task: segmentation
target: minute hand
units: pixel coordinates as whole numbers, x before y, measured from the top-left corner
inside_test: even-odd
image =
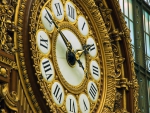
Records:
[[[45,9],[46,11],[50,19],[51,19],[57,30],[60,34],[64,42],[68,49],[72,50],[72,46],[71,43],[70,43],[62,32],[63,31],[59,30],[59,28],[55,22],[50,14],[47,10],[45,7]]]

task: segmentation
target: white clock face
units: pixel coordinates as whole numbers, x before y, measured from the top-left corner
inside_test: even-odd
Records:
[[[85,74],[82,68],[80,66],[79,68],[79,64],[76,62],[74,66],[71,67],[68,63],[66,59],[67,59],[66,55],[67,49],[66,45],[65,45],[63,40],[60,34],[59,33],[57,38],[56,45],[56,54],[58,66],[62,75],[67,82],[72,85],[75,86],[79,85],[82,81],[85,75]],[[82,46],[78,38],[73,32],[68,29],[66,29],[62,30],[63,33],[68,40],[71,44],[74,50],[78,50],[80,49],[81,51],[82,47]],[[80,59],[80,60],[82,63],[85,68],[86,63],[85,58],[85,57],[83,54]]]

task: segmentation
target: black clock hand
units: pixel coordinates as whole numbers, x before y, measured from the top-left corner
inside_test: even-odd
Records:
[[[45,7],[45,9],[49,17],[50,18],[57,29],[57,30],[60,34],[65,44],[69,50],[72,50],[72,46],[71,43],[70,43],[62,32],[63,31],[59,30],[59,28],[55,22],[50,14],[47,10]],[[45,19],[47,19],[49,23],[51,23],[47,18]]]
[[[49,23],[52,24],[52,22],[48,19],[46,15],[44,16]]]
[[[88,54],[89,49],[93,46],[91,45],[85,45],[84,47],[83,45],[83,50],[76,50],[75,55],[76,57],[80,58],[80,57],[83,53]]]
[[[75,58],[79,65],[83,70],[86,75],[87,78],[87,71],[84,67],[81,61],[80,62],[80,58],[77,53],[73,52],[75,56]]]
[[[83,66],[82,62],[79,60],[75,60],[77,61],[79,65],[83,70],[86,75],[87,78],[87,71]]]

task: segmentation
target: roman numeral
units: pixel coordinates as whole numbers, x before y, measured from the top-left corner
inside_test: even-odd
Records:
[[[85,21],[82,27],[82,31],[84,29],[85,23]]]
[[[55,4],[54,4],[56,8],[57,12],[57,16],[58,16],[62,15],[61,8],[60,9],[60,5],[61,4],[57,3]]]
[[[68,16],[72,18],[73,19],[75,19],[75,9],[69,5],[68,4],[68,9],[69,13],[68,11]]]
[[[49,80],[52,75],[52,74],[47,73],[51,70],[51,66],[49,60],[47,60],[43,62],[42,63],[46,76],[47,80]]]
[[[94,44],[93,43],[90,49],[90,51],[94,50],[95,48]]]
[[[70,100],[70,111],[74,113],[76,113],[75,108],[75,104],[73,100],[71,98]]]
[[[88,109],[86,104],[83,98],[84,108],[84,110],[87,111]]]
[[[54,92],[55,93],[53,93],[56,98],[59,102],[60,104],[62,97],[62,91],[61,93],[60,88],[57,84]]]
[[[48,49],[48,40],[42,38],[41,34],[40,37],[40,45],[47,49]]]
[[[89,93],[93,99],[94,101],[97,91],[96,87],[92,84],[94,83],[91,83],[91,87],[90,88]]]
[[[44,16],[49,23],[50,27],[52,26],[52,23],[50,19],[48,19],[47,15],[49,14],[45,14],[45,16]]]
[[[99,72],[98,74],[99,70],[98,72],[98,67],[97,67],[93,65],[92,68],[93,66],[93,74],[99,76]]]

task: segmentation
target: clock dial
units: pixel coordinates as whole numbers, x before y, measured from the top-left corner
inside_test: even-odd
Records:
[[[41,4],[41,8],[37,26],[33,29],[36,29],[36,33],[31,35],[32,54],[34,66],[38,81],[40,85],[40,89],[43,93],[45,99],[52,112],[60,111],[62,113],[66,112],[69,113],[89,113],[94,112],[98,105],[100,108],[104,106],[102,103],[105,99],[105,92],[104,90],[106,82],[105,78],[104,65],[103,61],[104,57],[102,54],[103,49],[103,45],[98,37],[100,36],[99,30],[90,22],[94,17],[87,15],[91,12],[87,9],[86,10],[80,6],[80,1],[77,3],[71,0],[50,0],[46,2],[43,1],[43,4]]]
[[[43,24],[47,31],[48,30],[49,32],[52,32],[54,30],[54,24],[52,23],[52,20],[49,17],[46,11],[47,10],[52,15],[52,13],[50,12],[49,8],[46,7],[46,8],[43,8],[42,12],[41,12],[41,20]],[[46,10],[45,9],[46,9]]]
[[[68,83],[74,86],[76,86],[80,84],[83,80],[85,74],[84,73],[84,72],[81,67],[79,67],[78,63],[76,63],[72,66],[70,66],[67,60],[67,48],[62,39],[60,34],[58,34],[56,42],[56,54],[58,66],[62,75]],[[82,46],[77,36],[71,31],[67,29],[63,29],[65,30],[62,30],[63,34],[64,34],[71,44],[73,49],[75,50],[82,49]],[[85,59],[84,54],[81,58],[81,61],[84,67],[85,67]]]

